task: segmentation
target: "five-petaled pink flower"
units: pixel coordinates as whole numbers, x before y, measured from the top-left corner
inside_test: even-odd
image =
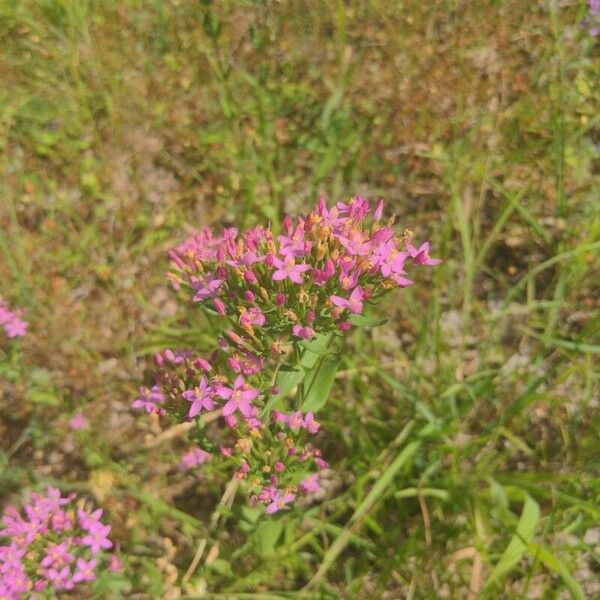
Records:
[[[192,403],[187,417],[192,418],[199,414],[203,410],[212,410],[214,407],[214,401],[211,399],[214,391],[213,387],[209,385],[207,380],[205,377],[201,377],[199,384],[193,389],[184,391],[182,395],[185,399]]]
[[[352,292],[349,298],[346,299],[336,295],[332,295],[330,298],[331,302],[336,306],[350,310],[353,314],[358,314],[362,312],[364,295],[360,286],[357,286]]]
[[[226,417],[233,414],[236,410],[240,411],[244,417],[248,418],[252,416],[253,412],[251,402],[259,396],[260,392],[258,389],[252,387],[246,383],[243,376],[239,375],[235,380],[232,389],[222,385],[217,385],[215,392],[222,398],[228,400],[223,409],[223,416]]]
[[[415,264],[420,264],[428,266],[434,266],[441,263],[441,259],[433,258],[429,256],[429,252],[430,246],[429,242],[424,242],[418,249],[411,244],[407,244],[407,248],[409,256],[410,256]]]
[[[284,261],[276,257],[273,258],[273,263],[276,268],[272,276],[273,280],[278,281],[286,279],[286,278],[295,283],[300,284],[303,282],[303,275],[301,275],[312,267],[306,264],[296,264],[293,256],[287,256]]]
[[[96,579],[95,569],[97,565],[97,560],[93,559],[86,561],[83,559],[79,558],[76,563],[77,570],[73,576],[73,582],[92,581]]]

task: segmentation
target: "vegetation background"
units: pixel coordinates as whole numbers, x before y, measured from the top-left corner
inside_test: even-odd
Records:
[[[127,565],[123,576],[103,583],[96,597],[279,598],[600,598],[600,367],[600,46],[582,24],[588,3],[568,0],[295,1],[89,0],[0,0],[0,293],[13,306],[25,306],[30,327],[23,341],[2,345],[0,364],[0,504],[17,501],[26,490],[52,483],[87,494],[107,509]],[[151,423],[129,410],[139,384],[147,381],[148,355],[166,346],[204,345],[208,336],[200,316],[178,312],[164,276],[167,250],[199,225],[250,225],[305,210],[322,194],[338,200],[356,194],[388,200],[388,212],[445,260],[428,279],[392,296],[385,308],[386,326],[354,334],[322,421],[320,440],[333,469],[320,503],[259,524],[249,521],[240,501],[221,529],[209,528],[222,488],[176,471],[183,443],[175,437],[157,446]],[[181,580],[200,541],[208,536],[213,550],[184,586]],[[79,410],[91,421],[87,431],[70,432],[67,419]]]

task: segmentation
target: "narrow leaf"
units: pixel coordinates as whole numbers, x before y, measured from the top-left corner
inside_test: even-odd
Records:
[[[504,552],[502,554],[498,562],[493,569],[484,586],[483,591],[487,590],[502,579],[519,563],[527,549],[527,545],[531,542],[533,537],[535,528],[540,518],[540,509],[538,503],[530,496],[526,493],[523,509],[516,530]]]

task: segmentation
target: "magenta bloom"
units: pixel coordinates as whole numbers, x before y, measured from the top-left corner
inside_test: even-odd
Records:
[[[98,522],[92,523],[88,530],[88,534],[81,539],[81,543],[84,545],[89,546],[93,556],[99,553],[102,549],[106,550],[111,548],[113,544],[108,538],[111,529],[111,525],[104,525]]]
[[[273,274],[273,280],[278,281],[288,279],[293,282],[299,284],[303,283],[303,275],[301,275],[312,267],[306,264],[295,264],[294,256],[289,256],[283,261],[276,257],[273,258],[273,263],[276,268]]]
[[[313,473],[300,482],[299,488],[303,493],[308,494],[313,494],[317,493],[320,489],[319,480],[319,476],[317,473]]]
[[[216,393],[222,398],[228,400],[223,409],[223,416],[226,417],[231,415],[238,409],[244,417],[252,417],[253,413],[251,402],[260,395],[260,391],[248,385],[245,381],[243,376],[239,375],[235,380],[232,389],[221,385],[216,386]]]
[[[42,567],[48,568],[52,567],[55,569],[61,568],[66,564],[72,563],[76,558],[68,551],[71,545],[71,540],[68,539],[59,544],[50,543],[47,549],[47,553],[40,563]]]
[[[308,340],[313,338],[315,334],[314,330],[308,326],[303,326],[299,324],[295,324],[293,327],[293,334],[299,338]]]
[[[24,336],[28,327],[28,323],[20,319],[19,316],[23,311],[19,310],[15,311],[11,311],[5,303],[0,298],[0,327],[4,328],[7,337],[11,338]]]
[[[295,495],[291,493],[285,494],[281,492],[281,490],[276,489],[271,492],[271,501],[266,507],[266,512],[269,514],[273,514],[286,507],[286,505],[294,501],[295,499]]]
[[[409,256],[410,256],[415,264],[420,264],[428,266],[434,266],[441,263],[441,259],[432,258],[429,256],[429,252],[430,246],[429,242],[424,242],[418,249],[411,244],[407,244],[407,248]]]
[[[364,295],[360,286],[357,286],[352,292],[349,298],[346,299],[336,295],[332,295],[330,298],[331,302],[336,306],[350,310],[353,314],[358,314],[362,312]]]
[[[320,427],[320,423],[315,420],[314,416],[312,411],[308,411],[303,421],[303,425],[309,433],[314,434],[318,431]]]
[[[69,426],[72,430],[76,431],[85,430],[88,426],[88,420],[82,413],[78,413],[72,417],[69,421]]]
[[[309,253],[312,247],[313,243],[309,241],[304,241],[304,232],[302,229],[298,228],[291,238],[284,236],[277,236],[280,244],[280,251],[281,255],[287,258],[292,257],[300,258]]]
[[[77,559],[76,566],[77,570],[73,576],[73,582],[92,581],[96,579],[95,569],[97,565],[97,560],[93,559],[86,561],[82,559]]]
[[[217,295],[218,291],[222,284],[224,280],[209,276],[206,280],[202,282],[198,282],[196,289],[196,292],[193,298],[194,301],[199,302],[205,300],[209,298],[213,298]]]
[[[253,326],[257,326],[259,327],[265,324],[266,319],[264,314],[260,308],[252,307],[242,313],[239,320],[241,327]]]
[[[161,414],[164,412],[156,405],[160,402],[164,401],[165,398],[158,385],[154,385],[152,388],[140,387],[140,397],[134,401],[132,408],[144,408],[147,413],[156,413]]]
[[[201,377],[199,385],[194,388],[195,389],[183,391],[182,395],[185,399],[192,403],[188,414],[188,418],[192,418],[199,414],[203,410],[213,410],[214,404],[212,397],[214,390],[208,383],[205,377]]]
[[[74,582],[71,576],[70,570],[69,566],[65,566],[59,570],[55,569],[50,569],[46,572],[46,576],[49,581],[52,582],[55,589],[60,590],[62,589],[69,590],[73,589],[74,585]]]
[[[34,593],[48,591],[43,597],[56,597],[56,591],[73,589],[76,583],[95,580],[94,571],[99,564],[105,564],[107,556],[100,551],[113,545],[106,537],[111,528],[100,521],[103,512],[99,509],[90,514],[82,508],[77,509],[78,517],[75,521],[71,515],[76,507],[74,493],[63,499],[58,489],[49,487],[45,495],[33,493],[31,502],[23,507],[24,519],[14,507],[7,507],[2,518],[3,528],[0,532],[0,538],[8,538],[8,546],[0,546],[0,598],[11,600],[38,596]],[[94,560],[90,560],[90,554],[100,554]],[[71,505],[63,510],[65,505]]]
[[[206,461],[210,459],[211,455],[207,452],[200,448],[196,447],[190,450],[182,456],[180,463],[180,468],[183,470],[188,470],[193,468],[199,465],[203,465]]]

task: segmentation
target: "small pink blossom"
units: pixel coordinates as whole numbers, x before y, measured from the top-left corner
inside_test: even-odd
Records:
[[[303,278],[302,274],[311,268],[308,264],[296,264],[293,255],[285,258],[283,261],[276,257],[274,257],[273,262],[276,269],[272,275],[273,280],[278,281],[288,279],[293,282],[299,284],[303,283]]]
[[[440,264],[442,259],[430,258],[429,253],[430,246],[429,242],[424,242],[418,249],[411,244],[407,244],[407,248],[409,256],[410,256],[415,264],[420,264],[428,266],[434,266]]]
[[[260,391],[248,385],[241,374],[235,380],[233,384],[233,389],[219,384],[215,389],[218,396],[228,401],[223,408],[223,416],[226,417],[233,414],[237,409],[245,417],[252,417],[252,409],[251,402],[260,395]]]
[[[295,324],[293,327],[293,334],[297,337],[303,339],[309,340],[313,338],[315,334],[314,330],[308,326],[303,326],[299,324]]]
[[[332,295],[330,298],[331,302],[336,306],[350,310],[352,313],[357,314],[361,313],[363,308],[363,301],[364,297],[363,292],[360,286],[357,286],[352,292],[349,298],[346,299],[336,295]]]
[[[82,413],[78,413],[72,417],[69,421],[69,426],[72,430],[77,431],[87,429],[88,425],[88,420]]]
[[[201,377],[199,384],[193,390],[187,390],[182,393],[183,398],[191,402],[191,404],[188,415],[190,419],[198,415],[203,409],[208,411],[213,410],[215,405],[212,399],[214,390],[212,386],[209,385],[205,377]]]

